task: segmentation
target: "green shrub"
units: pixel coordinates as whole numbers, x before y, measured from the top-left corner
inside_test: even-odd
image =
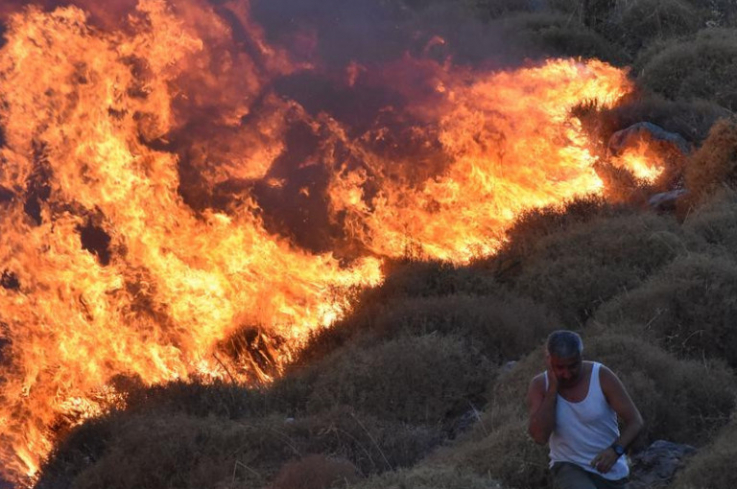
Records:
[[[307,401],[307,407],[311,413],[323,410],[335,405],[343,404],[384,419],[390,419],[414,423],[439,424],[454,416],[469,410],[469,403],[479,403],[493,371],[488,361],[465,342],[457,338],[431,334],[426,336],[401,338],[378,345],[364,348],[352,347],[339,352],[320,365],[320,371]]]
[[[689,39],[667,43],[657,54],[650,53],[651,58],[644,66],[638,77],[640,84],[650,90],[673,100],[706,99],[717,103],[733,111],[737,108],[737,30],[708,29],[700,32],[693,40]]]
[[[349,486],[352,489],[435,489],[439,488],[448,489],[502,489],[498,483],[486,477],[476,475],[465,469],[440,466],[420,466],[407,470],[400,470],[393,472],[389,472]]]
[[[737,366],[737,330],[734,326],[737,321],[737,263],[726,258],[701,255],[682,256],[657,274],[649,278],[645,285],[623,294],[600,309],[596,317],[600,323],[613,327],[636,329],[646,332],[651,339],[660,343],[672,351],[698,359],[715,357],[725,360],[733,367]]]
[[[672,485],[673,489],[701,489],[730,488],[737,487],[737,473],[734,469],[734,462],[737,457],[737,423],[734,419],[708,446],[698,452],[687,464],[684,470],[678,473]]]
[[[685,169],[685,183],[691,194],[690,201],[697,203],[724,185],[737,185],[737,123],[730,120],[720,120],[712,128],[707,139],[699,150],[692,156]],[[734,54],[737,56],[737,49]]]
[[[619,293],[637,287],[649,274],[663,266],[685,251],[686,242],[676,222],[671,218],[644,213],[637,216],[616,217],[591,220],[546,236],[538,240],[523,261],[521,273],[516,282],[516,291],[536,298],[560,316],[571,327],[585,322],[602,303]]]

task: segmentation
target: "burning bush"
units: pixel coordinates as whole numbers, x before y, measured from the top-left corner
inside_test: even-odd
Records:
[[[737,330],[733,327],[737,319],[737,305],[734,300],[737,295],[737,263],[726,257],[693,254],[680,257],[661,271],[648,279],[646,283],[637,289],[624,293],[599,310],[597,320],[611,328],[640,335],[644,334],[673,351],[696,358],[720,358],[727,361],[732,367],[737,366]]]

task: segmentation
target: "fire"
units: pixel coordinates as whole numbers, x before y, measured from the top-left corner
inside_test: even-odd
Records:
[[[422,256],[458,262],[493,253],[504,240],[504,232],[520,212],[531,208],[564,202],[577,196],[601,191],[603,183],[592,167],[596,159],[578,120],[569,117],[569,110],[583,100],[596,100],[603,106],[611,105],[631,89],[625,73],[603,63],[592,61],[585,63],[568,60],[555,60],[538,67],[487,74],[471,73],[456,77],[453,72],[440,72],[434,104],[443,108],[437,113],[438,140],[443,150],[453,160],[443,172],[409,189],[406,180],[395,181],[383,173],[382,164],[372,165],[372,158],[365,158],[369,169],[343,170],[335,176],[331,191],[333,210],[348,213],[353,232],[376,253],[385,256],[399,256],[410,247]],[[381,181],[380,191],[369,200],[361,194],[368,172]]]
[[[220,378],[252,383],[269,381],[313,331],[329,326],[349,312],[356,289],[380,284],[382,259],[410,254],[462,263],[497,250],[509,225],[521,211],[602,190],[591,143],[569,110],[584,99],[611,106],[632,89],[624,72],[597,61],[553,60],[539,66],[506,71],[482,71],[406,56],[384,67],[351,64],[339,77],[346,90],[390,86],[406,104],[387,104],[361,132],[325,111],[313,112],[273,89],[275,80],[320,69],[293,61],[288,53],[270,45],[242,2],[228,1],[225,7],[250,36],[245,52],[234,44],[232,28],[207,2],[177,2],[176,8],[162,0],[141,0],[120,29],[94,28],[84,10],[71,6],[47,12],[33,6],[9,16],[7,42],[0,52],[0,120],[5,134],[0,166],[0,356],[3,388],[0,400],[0,466],[13,481],[33,476],[52,448],[59,425],[78,423],[124,401],[111,383],[117,375],[136,377],[149,386],[177,379]],[[292,196],[295,209],[301,202],[322,203],[331,251],[308,249],[269,221],[270,209],[260,201],[257,190]],[[328,174],[324,184],[291,181],[289,172],[275,170],[289,153],[289,130],[295,126],[317,141],[314,151],[295,165],[296,171]],[[222,344],[248,330],[263,356],[222,355]]]
[[[662,154],[644,140],[640,140],[636,146],[630,147],[625,149],[622,154],[612,159],[612,164],[618,167],[628,169],[636,178],[652,184],[662,175],[666,168],[666,164]]]

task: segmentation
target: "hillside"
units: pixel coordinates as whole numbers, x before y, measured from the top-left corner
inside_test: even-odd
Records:
[[[737,122],[732,115],[737,108],[737,8],[728,0],[555,0],[522,2],[510,0],[384,0],[379,4],[406,25],[435,31],[458,50],[455,61],[473,63],[493,61],[503,67],[560,57],[595,58],[629,70],[637,90],[611,109],[584,100],[573,112],[604,155],[613,134],[644,121],[682,137],[692,150],[678,156],[659,179],[649,183],[605,161],[600,170],[609,187],[602,195],[582,196],[564,204],[529,210],[515,219],[500,250],[456,265],[407,248],[404,257],[386,259],[382,284],[354,290],[349,315],[315,334],[273,382],[171,382],[151,388],[134,376],[119,376],[113,381],[122,401],[107,413],[70,429],[59,423],[59,443],[41,468],[35,489],[156,489],[160,488],[383,489],[516,489],[549,488],[546,447],[536,446],[526,433],[525,393],[530,379],[544,368],[542,344],[549,332],[566,327],[581,332],[587,358],[603,362],[621,377],[647,425],[634,452],[659,439],[692,445],[698,449],[668,487],[675,489],[727,489],[737,486],[734,464],[737,448]],[[287,1],[253,1],[254,17],[269,26]],[[685,190],[663,207],[647,204],[652,195]],[[269,353],[244,336],[243,341],[268,363]],[[480,47],[501,46],[492,57]],[[207,205],[217,205],[219,195],[213,192]],[[304,16],[313,11],[303,2]]]

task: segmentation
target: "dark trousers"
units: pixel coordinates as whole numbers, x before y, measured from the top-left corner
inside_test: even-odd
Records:
[[[563,462],[556,462],[553,466],[551,470],[553,477],[553,485],[554,489],[627,489],[627,478],[613,481],[605,478],[597,474],[587,471],[575,464]]]

